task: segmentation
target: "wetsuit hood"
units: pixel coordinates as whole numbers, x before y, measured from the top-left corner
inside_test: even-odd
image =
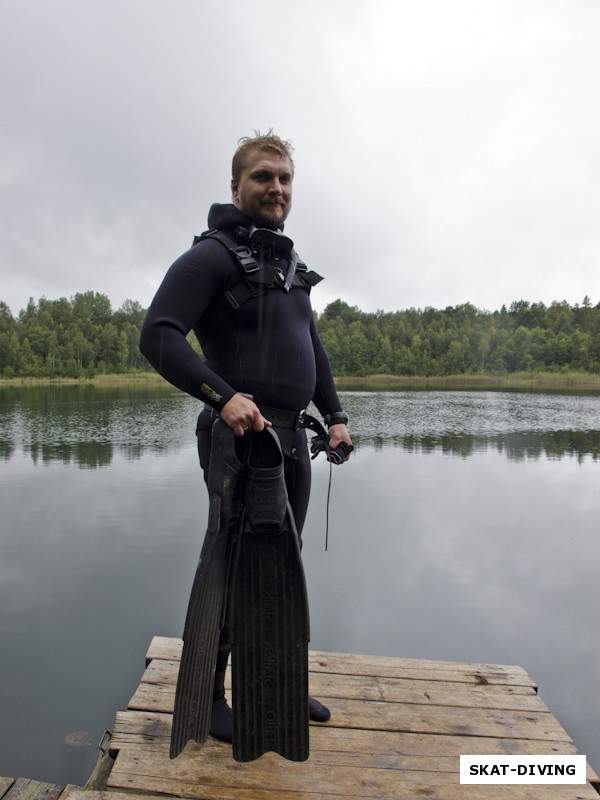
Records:
[[[222,229],[235,228],[240,226],[249,228],[252,224],[250,219],[232,204],[227,204],[215,203],[210,208],[208,216],[208,224],[210,229]]]

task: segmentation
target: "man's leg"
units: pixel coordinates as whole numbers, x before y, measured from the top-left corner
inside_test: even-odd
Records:
[[[287,432],[281,437],[284,454],[288,454],[286,459],[285,474],[286,487],[288,492],[288,498],[294,517],[299,538],[302,546],[302,532],[307,513],[310,495],[312,474],[305,430],[301,430],[295,434],[290,432],[291,435],[286,436]],[[325,722],[329,720],[331,716],[330,710],[316,699],[309,697],[309,708],[310,718],[316,721]]]
[[[225,697],[225,689],[224,685],[226,670],[231,648],[228,629],[222,629],[215,671],[215,679],[213,693],[213,704],[211,714],[210,734],[217,739],[228,742],[232,742],[233,720],[233,713]]]

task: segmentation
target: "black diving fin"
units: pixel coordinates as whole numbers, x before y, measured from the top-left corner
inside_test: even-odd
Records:
[[[231,580],[229,622],[232,632],[233,755],[237,761],[251,761],[272,750],[292,761],[305,761],[309,752],[308,666],[309,616],[306,586],[295,522],[288,501],[284,478],[283,457],[278,437],[271,427],[252,435],[246,465],[246,478],[240,528]]]
[[[183,635],[183,649],[177,684],[170,747],[170,758],[176,758],[190,739],[200,743],[206,741],[210,726],[215,670],[220,632],[224,624],[232,549],[238,523],[244,466],[236,454],[236,438],[231,429],[218,417],[213,424],[211,450],[207,482],[209,495],[209,520],[191,592]]]

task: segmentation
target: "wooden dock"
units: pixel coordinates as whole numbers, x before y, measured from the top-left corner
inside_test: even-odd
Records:
[[[66,787],[48,783],[44,783],[22,778],[17,779],[0,777],[0,800],[60,800],[67,797],[66,792],[75,787]]]
[[[168,752],[172,710],[182,641],[157,637],[151,643],[142,680],[126,711],[117,712],[110,748],[114,762],[104,792],[67,787],[60,800],[148,800],[152,796],[206,800],[388,800],[419,798],[444,800],[599,800],[600,782],[589,765],[586,785],[460,785],[459,780],[459,754],[576,754],[574,742],[538,695],[533,680],[518,666],[459,663],[314,652],[310,653],[310,691],[333,709],[330,723],[311,725],[311,755],[306,763],[291,763],[271,753],[254,762],[242,765],[233,760],[230,746],[211,739],[203,746],[190,743],[179,757],[171,762]]]

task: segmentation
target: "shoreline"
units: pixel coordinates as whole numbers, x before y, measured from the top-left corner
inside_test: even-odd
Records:
[[[415,376],[375,375],[360,377],[335,377],[335,384],[339,391],[392,391],[415,390],[449,391],[453,390],[474,391],[577,391],[600,392],[600,375],[591,373],[526,373],[522,372],[505,375],[485,375],[481,374],[438,376]],[[173,389],[171,385],[156,372],[125,374],[101,375],[90,378],[0,378],[0,387],[30,387],[91,385],[108,387],[113,385],[164,386]]]
[[[486,375],[482,374],[438,376],[411,376],[377,375],[361,377],[340,377],[335,379],[337,389],[343,391],[401,391],[405,390],[474,391],[575,391],[600,392],[600,375],[589,373],[513,373],[506,375]]]

